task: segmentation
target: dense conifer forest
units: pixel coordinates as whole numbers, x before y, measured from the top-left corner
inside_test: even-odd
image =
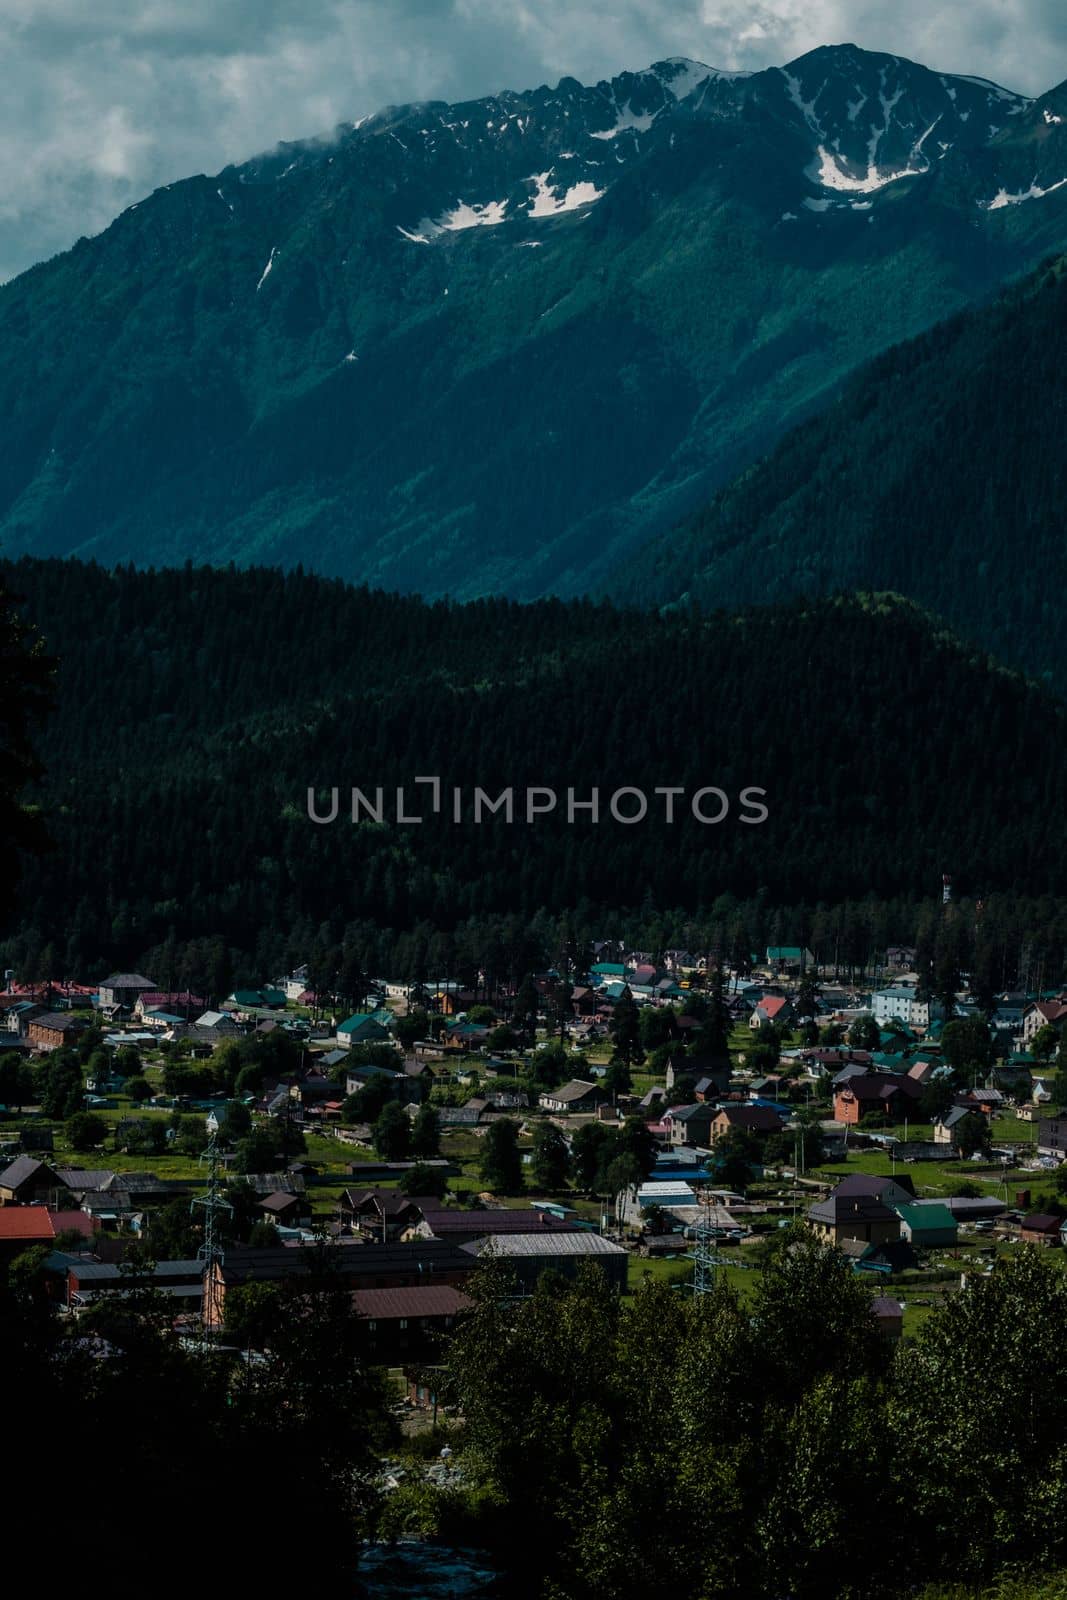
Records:
[[[1067,774],[1062,708],[1048,693],[964,647],[917,607],[890,596],[840,598],[733,615],[655,615],[587,602],[428,604],[295,573],[196,569],[110,572],[77,562],[23,560],[5,574],[58,663],[56,706],[37,739],[45,774],[33,791],[55,848],[27,864],[2,956],[25,972],[76,974],[116,963],[153,961],[161,982],[182,975],[216,993],[234,971],[255,973],[323,947],[358,944],[368,965],[455,962],[522,970],[551,956],[561,920],[589,935],[754,948],[821,927],[827,950],[860,963],[879,940],[914,937],[920,901],[953,872],[960,895],[999,911],[1005,972],[1027,936],[1062,960],[1060,907],[1046,896],[1067,894],[1067,845],[1058,820]],[[411,786],[419,774],[462,788],[467,815],[457,826],[447,809],[413,827],[392,821],[394,787],[406,784],[409,813],[427,793]],[[649,796],[648,818],[629,826],[607,814],[610,794],[626,785]],[[723,789],[731,812],[719,825],[695,821],[688,800],[703,785]],[[509,784],[516,790],[516,819],[469,816],[475,786],[495,797]],[[347,819],[351,786],[387,795],[383,823]],[[307,787],[341,790],[338,821],[319,827],[307,816]],[[558,790],[556,812],[521,821],[524,789],[534,784]],[[766,789],[767,822],[743,824],[737,797],[746,785]],[[564,815],[568,785],[581,800],[600,787],[602,820]],[[672,825],[654,791],[663,785],[685,789]]]

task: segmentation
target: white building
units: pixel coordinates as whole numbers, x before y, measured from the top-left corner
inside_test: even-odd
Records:
[[[872,993],[870,1012],[878,1023],[884,1024],[894,1020],[914,1028],[927,1028],[931,1021],[943,1016],[943,1007],[936,1001],[918,999],[916,986],[911,984],[896,984]]]

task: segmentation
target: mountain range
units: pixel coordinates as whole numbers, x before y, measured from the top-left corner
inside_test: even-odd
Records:
[[[431,596],[570,594],[632,586],[645,558],[662,573],[674,528],[840,395],[842,382],[865,362],[988,295],[1067,245],[1067,89],[1030,100],[997,85],[842,45],[746,77],[675,59],[589,87],[575,81],[466,103],[401,106],[223,171],[174,184],[124,212],[105,232],[0,288],[0,536],[7,551],[159,565],[187,560],[296,566]],[[676,586],[652,585],[663,600],[699,589],[729,603],[741,563],[703,557],[688,535]],[[779,550],[774,587],[788,589],[792,549]]]

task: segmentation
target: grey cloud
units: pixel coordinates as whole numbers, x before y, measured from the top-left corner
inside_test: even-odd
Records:
[[[556,80],[567,73],[587,82],[670,55],[688,55],[723,67],[756,68],[781,63],[819,44],[846,40],[918,59],[941,70],[975,73],[1036,94],[1067,75],[1067,8],[1056,0],[869,0],[512,0],[91,0],[0,0],[0,57],[4,64],[4,93],[0,98],[0,279],[102,228],[119,210],[161,184],[245,158],[282,140],[315,134],[386,104],[428,98],[459,99]]]

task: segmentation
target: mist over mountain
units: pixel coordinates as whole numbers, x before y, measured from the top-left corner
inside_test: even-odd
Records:
[[[190,178],[129,209],[103,234],[0,288],[0,536],[8,553],[79,554],[110,562],[275,562],[435,595],[575,593],[605,586],[649,537],[671,527],[835,394],[840,379],[869,357],[978,298],[1067,242],[1067,96],[1059,89],[1034,102],[996,85],[840,45],[747,77],[676,59],[590,87],[574,81],[464,104],[402,106],[211,176]]]

